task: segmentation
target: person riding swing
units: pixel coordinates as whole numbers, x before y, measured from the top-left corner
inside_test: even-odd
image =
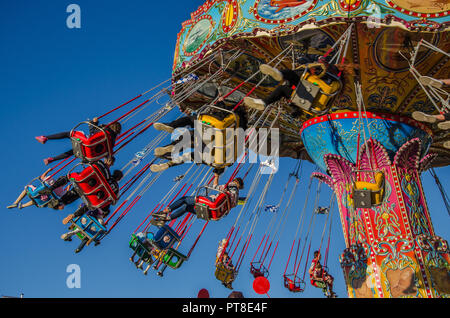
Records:
[[[198,217],[198,209],[196,209],[196,204],[200,198],[206,198],[210,203],[214,203],[215,200],[222,199],[228,200],[229,204],[226,210],[221,213],[216,215],[212,215],[211,220],[218,220],[228,214],[231,209],[238,205],[239,199],[239,190],[244,188],[244,181],[240,178],[236,178],[227,184],[223,185],[219,185],[219,180],[220,174],[216,169],[214,175],[214,179],[212,188],[217,190],[222,193],[217,196],[201,197],[203,196],[185,196],[177,200],[161,212],[154,213],[150,224],[161,227],[163,225],[167,222],[178,218],[188,212],[196,214]]]
[[[314,259],[313,259],[310,267],[309,272],[311,283],[314,287],[321,288],[325,295],[329,298],[336,298],[336,294],[333,290],[333,284],[334,278],[321,266],[320,261],[321,255],[319,251],[315,251],[314,254]]]
[[[97,117],[92,120],[93,121],[86,122],[89,126],[89,137],[86,137],[83,132],[75,130],[69,131],[48,135],[42,135],[34,138],[39,142],[45,144],[48,140],[71,139],[73,148],[57,156],[44,159],[44,164],[47,165],[50,163],[68,158],[75,154],[77,156],[83,157],[86,161],[93,162],[105,157],[112,158],[112,149],[116,141],[117,136],[121,133],[122,127],[119,122],[112,122],[108,124],[100,124]]]
[[[325,112],[331,98],[336,95],[342,86],[338,77],[339,69],[334,65],[328,63],[326,58],[315,55],[306,55],[300,60],[301,65],[294,70],[287,69],[279,70],[266,64],[260,65],[260,70],[263,74],[268,75],[279,82],[284,82],[284,84],[277,87],[269,96],[264,99],[258,99],[247,97],[244,100],[244,104],[248,107],[263,111],[267,105],[274,103],[284,97],[289,100],[291,104],[299,108],[291,114],[294,117],[298,117],[302,111],[320,113]]]

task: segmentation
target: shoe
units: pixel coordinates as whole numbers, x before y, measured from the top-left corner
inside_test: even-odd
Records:
[[[436,122],[437,120],[435,116],[426,114],[422,112],[418,111],[416,111],[412,113],[413,120],[414,118],[416,121],[425,122],[432,124]]]
[[[444,142],[443,146],[445,147],[443,148],[450,149],[450,141],[445,141],[447,142]]]
[[[263,74],[271,76],[273,79],[279,82],[283,80],[283,76],[281,72],[277,69],[274,68],[269,65],[265,64],[261,64],[263,65],[260,65],[260,70]]]
[[[48,158],[47,158],[43,160],[45,165],[47,165],[55,160],[53,159],[55,158],[50,157]]]
[[[170,166],[168,163],[164,163],[162,164],[155,164],[151,165],[150,170],[153,172],[159,172],[167,170]]]
[[[262,111],[264,110],[266,106],[263,100],[249,97],[245,97],[244,99],[244,103],[247,107]]]
[[[48,139],[47,137],[43,136],[36,136],[35,139],[42,144],[45,144]]]
[[[71,237],[66,233],[62,235],[61,234],[61,239],[65,241],[71,241]]]
[[[73,218],[74,216],[73,214],[69,214],[66,218],[63,219],[62,223],[65,225],[70,222]]]
[[[168,125],[161,123],[154,123],[154,125],[153,125],[156,130],[161,131],[165,131],[169,133],[173,133],[174,129],[174,128]]]
[[[421,84],[431,86],[437,88],[443,88],[441,87],[445,84],[442,81],[435,79],[431,77],[425,76],[421,76],[419,79],[419,80]]]
[[[163,220],[158,218],[154,218],[149,222],[153,225],[159,227],[161,227],[165,225],[166,221]]]
[[[7,205],[7,209],[11,209],[19,207],[18,206],[18,204],[13,204],[8,206]]]
[[[169,212],[163,211],[161,212],[153,213],[152,216],[156,219],[165,220],[163,221],[168,221],[170,220],[169,215],[168,217]]]
[[[170,153],[173,151],[174,147],[173,145],[169,145],[164,147],[159,147],[154,150],[154,155],[160,157],[160,156],[164,156],[165,154]]]
[[[437,125],[439,129],[444,130],[449,130],[450,128],[450,121],[446,121],[438,123],[438,125]]]

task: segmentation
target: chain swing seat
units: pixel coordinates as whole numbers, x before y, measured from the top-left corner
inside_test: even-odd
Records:
[[[288,289],[291,292],[296,293],[300,292],[304,292],[306,285],[306,284],[301,278],[294,274],[289,274],[291,275],[283,275],[284,287]]]
[[[198,119],[201,125],[201,136],[210,135],[210,130],[213,130],[211,143],[212,141],[213,148],[211,151],[211,163],[209,165],[215,168],[220,169],[233,165],[237,158],[237,139],[235,131],[239,126],[239,117],[232,111],[215,106],[209,104],[208,108],[214,110],[207,113],[199,114]]]
[[[163,273],[167,266],[173,269],[178,269],[183,263],[187,258],[186,256],[174,248],[173,247],[175,243],[181,243],[181,238],[172,228],[165,224],[164,224],[149,242],[153,249],[153,254],[156,260],[164,264],[163,268],[157,273],[159,276],[163,276]],[[158,268],[155,264],[154,269]]]
[[[109,131],[92,123],[88,122],[82,122],[73,128],[70,133],[70,137],[74,154],[75,157],[79,158],[84,162],[94,162],[104,158],[108,158],[111,159],[113,155],[113,142],[112,137]],[[86,136],[84,132],[80,130],[75,130],[79,127],[84,124],[88,125],[90,128],[94,128],[99,131],[91,135]]]
[[[368,173],[373,173],[375,182],[359,181],[355,181],[353,187],[353,199],[355,208],[368,208],[379,205],[382,203],[384,196],[385,180],[385,176],[384,172],[380,171],[359,170],[355,173],[363,172]]]
[[[87,214],[84,215],[71,220],[71,224],[70,228],[75,228],[80,231],[75,235],[82,241],[75,251],[75,253],[79,253],[85,246],[89,246],[93,241],[95,244],[95,246],[99,245],[101,240],[105,237],[108,231],[107,231],[106,227],[99,223],[99,221],[94,217]]]
[[[55,191],[50,191],[48,184],[37,177],[30,182],[26,188],[26,194],[35,205],[40,208],[47,207],[54,208],[59,204],[59,200],[58,196],[53,192]],[[47,198],[42,198],[44,194]]]
[[[198,188],[195,196],[195,211],[198,219],[202,219],[207,221],[212,220],[218,220],[222,218],[228,214],[231,208],[230,196],[227,192],[207,186],[203,186]],[[213,200],[209,195],[210,190],[219,193]],[[199,195],[203,189],[205,191],[205,195]]]
[[[80,196],[85,204],[90,210],[94,210],[98,208],[104,208],[110,205],[113,205],[117,202],[118,198],[97,165],[88,163],[84,169],[80,172],[72,172],[79,164],[72,168],[72,169],[68,174],[68,178],[72,184],[75,190]]]
[[[151,266],[155,262],[152,256],[154,252],[152,246],[145,244],[137,235],[133,234],[129,243],[129,247],[135,252],[130,259],[135,264],[138,269],[143,269],[143,263],[149,264],[144,271],[145,276],[146,275]],[[147,233],[151,235],[148,235],[145,240],[153,238],[153,233]],[[139,260],[134,261],[134,256],[137,255]]]
[[[333,103],[331,101],[341,90],[343,86],[340,78],[332,73],[323,71],[322,76],[309,73],[306,69],[301,78],[301,83],[305,88],[307,92],[311,95],[311,97],[299,96],[297,93],[298,88],[294,86],[294,91],[291,97],[291,103],[302,109],[302,110],[315,115],[323,115],[327,113]],[[325,80],[322,79],[325,75],[332,80],[329,85]]]
[[[164,268],[157,274],[162,276],[164,269],[168,266],[174,269],[178,269],[187,258],[185,255],[173,248],[174,243],[180,242],[180,237],[173,229],[166,225],[162,226],[156,234],[148,233],[146,239],[147,244],[143,243],[135,234],[133,234],[129,244],[130,248],[135,251],[135,252],[130,259],[134,263],[134,256],[138,254],[139,260],[134,264],[138,264],[138,268],[143,269],[142,264],[143,263],[149,264],[144,271],[145,276],[146,275],[150,267],[157,260],[165,264]]]
[[[216,264],[215,277],[225,285],[228,285],[234,282],[235,278],[237,274],[236,270],[232,267],[225,264],[221,262],[220,262]]]
[[[268,278],[269,274],[269,272],[267,268],[260,262],[251,262],[250,265],[250,271],[251,273],[254,277],[255,278],[262,276],[266,278]]]

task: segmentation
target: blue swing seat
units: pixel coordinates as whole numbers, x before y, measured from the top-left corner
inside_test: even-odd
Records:
[[[76,234],[82,241],[81,245],[77,248],[76,253],[81,251],[85,245],[90,245],[93,241],[97,246],[100,242],[106,235],[107,231],[106,227],[100,224],[96,218],[86,214],[84,215],[72,220],[71,224],[78,229],[82,231]]]
[[[171,228],[168,225],[164,224],[158,231],[154,236],[153,240],[150,240],[150,242],[153,246],[159,250],[166,250],[172,247],[175,243],[180,241],[180,236]],[[165,243],[164,239],[166,236],[168,239]]]
[[[47,206],[52,200],[54,201],[58,201],[59,199],[57,195],[53,192],[47,191],[49,187],[46,183],[42,181],[38,178],[35,179],[34,178],[26,188],[26,192],[28,197],[32,200],[37,207],[42,208]],[[40,193],[45,192],[46,192],[48,197],[47,200],[42,200],[41,197],[44,196]],[[36,187],[33,191],[32,187]],[[38,182],[39,180],[39,184],[35,184]]]

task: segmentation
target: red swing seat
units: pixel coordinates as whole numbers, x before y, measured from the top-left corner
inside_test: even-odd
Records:
[[[283,275],[284,283],[284,287],[288,289],[291,292],[295,293],[300,292],[304,292],[305,288],[305,282],[294,274],[290,274],[292,275]]]
[[[262,263],[258,262],[251,262],[250,265],[250,272],[254,277],[255,278],[262,276],[266,278],[269,276],[269,272],[268,270]]]
[[[228,193],[216,189],[212,189],[221,193],[213,200],[209,197],[196,195],[195,202],[196,200],[195,208],[197,217],[201,219],[208,220],[218,220],[228,214],[231,208],[230,198]],[[202,187],[205,188],[209,187]]]
[[[77,192],[83,200],[87,207],[92,210],[98,208],[105,208],[110,205],[116,203],[118,199],[115,193],[96,164],[87,164],[89,165],[79,173],[75,172],[68,173],[68,177]]]
[[[109,131],[97,126],[96,127],[99,131],[87,137],[83,131],[74,130],[83,123],[87,123],[89,125],[94,126],[92,123],[87,122],[83,122],[77,126],[71,131],[70,136],[75,157],[79,158],[86,162],[94,162],[106,157],[112,157],[113,153],[113,142],[112,137]]]

